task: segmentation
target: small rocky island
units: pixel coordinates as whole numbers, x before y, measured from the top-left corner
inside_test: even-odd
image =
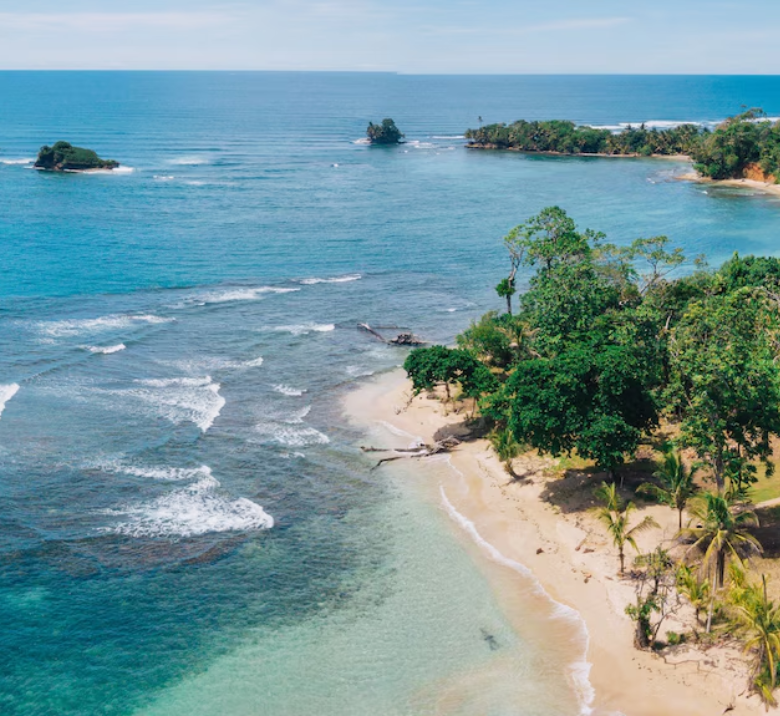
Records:
[[[396,126],[393,119],[389,118],[384,118],[381,124],[375,124],[370,121],[367,130],[367,136],[371,144],[387,145],[400,143],[401,139],[405,136]]]
[[[120,166],[118,161],[101,159],[93,150],[74,146],[67,142],[60,141],[55,143],[52,147],[44,146],[39,151],[34,167],[38,170],[60,172],[78,172],[98,170],[113,170]]]

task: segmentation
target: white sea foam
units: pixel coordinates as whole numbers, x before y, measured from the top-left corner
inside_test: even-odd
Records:
[[[553,599],[544,589],[531,570],[521,563],[506,557],[495,547],[481,536],[473,523],[455,509],[447,497],[444,488],[440,485],[440,492],[443,504],[450,517],[489,555],[492,560],[517,572],[529,580],[533,592],[546,598],[552,606],[552,618],[565,620],[575,627],[583,644],[583,654],[581,659],[570,665],[570,676],[571,682],[580,700],[581,706],[580,713],[584,716],[593,713],[592,705],[596,694],[590,681],[591,664],[587,660],[590,638],[584,619],[576,610]]]
[[[318,324],[308,323],[310,324],[288,325],[275,327],[273,330],[280,332],[288,332],[295,336],[306,335],[313,332],[329,332],[335,330],[335,324]]]
[[[167,182],[172,181],[175,179],[175,175],[154,175],[154,177],[153,177],[155,181],[163,182]]]
[[[264,357],[257,357],[257,358],[243,362],[240,367],[250,368],[263,366],[264,361]]]
[[[189,537],[215,532],[238,531],[249,531],[272,528],[274,524],[273,517],[264,511],[260,505],[246,498],[232,500],[217,493],[220,483],[210,474],[197,482],[169,493],[150,502],[122,507],[106,513],[127,519],[115,525],[109,531],[134,537]]]
[[[215,290],[202,293],[194,297],[194,300],[200,303],[200,305],[209,304],[215,304],[238,301],[252,301],[261,299],[265,294],[281,294],[300,291],[300,288],[287,288],[262,286],[260,287],[238,287],[220,290]]]
[[[0,416],[1,416],[8,401],[19,391],[20,387],[17,383],[0,385]]]
[[[362,274],[348,274],[350,275],[328,278],[321,278],[315,277],[302,279],[298,282],[305,285],[314,285],[324,283],[343,283],[356,281],[362,279]]]
[[[159,316],[146,314],[142,315],[112,315],[89,319],[73,319],[54,321],[43,321],[36,324],[36,329],[42,334],[53,338],[74,336],[84,333],[93,333],[139,326],[145,324],[151,325],[172,322],[174,318],[164,318]]]
[[[0,159],[0,164],[7,165],[29,165],[34,163],[36,159]]]
[[[158,414],[174,423],[191,422],[197,425],[204,433],[212,426],[225,404],[225,399],[219,394],[220,384],[212,381],[210,375],[200,378],[180,378],[140,380],[135,382],[141,387],[120,392],[137,398],[153,408]]]
[[[416,149],[426,149],[435,148],[435,144],[428,142],[424,142],[417,140],[412,140],[405,143]]]
[[[312,427],[299,427],[288,424],[283,424],[272,422],[263,422],[256,425],[256,430],[262,435],[271,439],[279,444],[291,447],[304,447],[309,445],[322,444],[326,444],[330,442],[328,436]]]
[[[126,345],[123,343],[110,346],[84,346],[83,348],[91,353],[102,354],[106,355],[115,353],[126,349]]]
[[[303,395],[306,391],[306,389],[298,389],[282,384],[274,386],[274,390],[279,393],[286,396],[293,397],[298,397]]]
[[[352,378],[356,378],[369,377],[375,374],[375,371],[360,366],[354,365],[348,365],[345,369],[348,376]]]
[[[162,481],[179,481],[212,477],[211,467],[204,465],[194,468],[184,468],[161,466],[152,466],[132,464],[128,464],[120,460],[95,462],[92,467],[111,473],[119,473]]]
[[[353,143],[359,145],[367,145],[371,144],[370,140],[367,138],[359,138],[361,139],[354,140]]]
[[[387,421],[381,420],[376,422],[392,434],[398,437],[409,438],[412,442],[408,445],[411,448],[426,444],[421,436],[414,435],[398,427]]]
[[[465,135],[433,135],[432,137],[433,139],[448,140],[454,140],[465,139]]]
[[[201,155],[186,155],[168,160],[168,164],[179,166],[196,166],[209,164],[211,163],[210,159]]]

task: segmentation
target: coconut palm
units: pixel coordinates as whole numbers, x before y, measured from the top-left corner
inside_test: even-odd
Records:
[[[629,527],[631,514],[637,509],[633,502],[623,503],[616,491],[616,484],[603,483],[596,491],[597,497],[602,500],[606,505],[598,510],[598,517],[605,525],[618,551],[620,567],[619,573],[623,576],[625,569],[625,545],[629,544],[638,552],[640,552],[634,537],[639,533],[658,526],[655,520],[648,515],[640,522],[633,527]]]
[[[746,634],[745,651],[755,651],[756,659],[753,678],[755,688],[766,704],[774,706],[777,702],[773,694],[777,681],[777,667],[780,660],[780,608],[767,599],[766,577],[762,575],[762,586],[752,585],[744,589],[736,606],[737,616]]]
[[[758,540],[748,532],[748,528],[758,524],[755,514],[749,510],[735,510],[726,497],[716,494],[706,493],[703,500],[694,505],[692,509],[692,525],[681,531],[681,535],[693,540],[688,552],[697,551],[701,556],[701,568],[711,584],[710,605],[707,622],[707,632],[711,627],[712,614],[716,592],[723,586],[726,567],[729,562],[737,561],[741,564],[750,556],[761,552],[762,548]]]
[[[498,457],[501,461],[507,473],[515,479],[517,476],[513,468],[512,461],[522,453],[522,447],[516,440],[511,430],[506,429],[496,429],[490,435],[490,441]]]
[[[682,517],[688,501],[696,492],[696,487],[692,480],[696,471],[696,467],[688,468],[684,465],[680,451],[666,448],[664,452],[664,456],[661,465],[654,475],[661,482],[661,486],[650,483],[644,483],[638,488],[638,492],[650,495],[662,503],[670,506],[678,511],[678,529],[682,531]]]

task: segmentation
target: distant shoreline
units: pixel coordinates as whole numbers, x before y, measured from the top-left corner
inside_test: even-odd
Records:
[[[501,151],[509,151],[531,155],[547,156],[578,157],[617,158],[649,158],[691,162],[692,158],[690,156],[681,154],[673,155],[656,154],[644,155],[638,153],[622,154],[598,153],[576,152],[536,151],[531,151],[513,147],[500,147],[495,144],[489,144],[469,143],[465,145],[467,149],[471,149]]]
[[[753,189],[765,192],[776,196],[780,196],[780,184],[775,184],[746,178],[738,179],[733,179],[715,180],[704,177],[694,172],[690,172],[680,175],[675,178],[681,181],[688,181],[715,186],[724,186],[748,189]]]

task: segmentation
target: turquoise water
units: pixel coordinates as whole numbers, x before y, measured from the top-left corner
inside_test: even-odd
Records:
[[[459,136],[481,116],[487,121],[561,117],[602,125],[646,121],[714,121],[751,104],[780,115],[780,78],[397,77],[392,75],[147,73],[0,73],[0,405],[0,711],[4,714],[133,714],[224,713],[429,713],[439,685],[498,663],[549,696],[540,713],[568,713],[571,705],[552,696],[564,673],[539,667],[539,654],[508,628],[483,579],[453,540],[446,514],[417,501],[358,453],[361,436],[341,416],[340,398],[358,379],[401,363],[405,353],[374,342],[354,329],[357,322],[409,326],[431,340],[446,341],[482,311],[501,306],[490,289],[506,266],[500,238],[512,226],[547,205],[561,204],[584,226],[605,230],[615,243],[664,232],[691,256],[704,252],[715,264],[733,252],[779,252],[780,199],[748,191],[707,188],[674,180],[686,166],[667,161],[548,158],[466,151]],[[113,175],[43,175],[28,168],[39,146],[62,139],[89,146],[129,168]],[[391,115],[408,137],[406,146],[374,149],[359,142],[367,122]],[[481,628],[499,635],[505,650],[488,650]]]

